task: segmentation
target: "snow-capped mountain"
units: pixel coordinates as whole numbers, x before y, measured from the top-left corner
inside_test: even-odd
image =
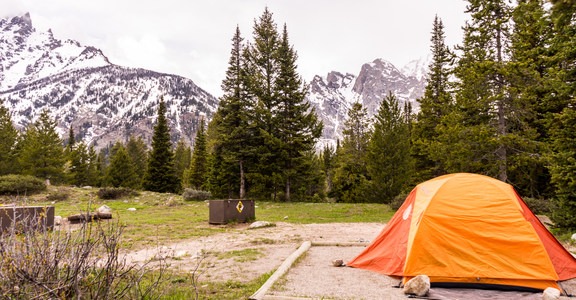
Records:
[[[366,109],[370,117],[376,113],[382,100],[391,92],[403,103],[407,101],[411,102],[414,111],[418,111],[418,104],[416,100],[424,94],[429,58],[411,61],[401,69],[396,68],[393,64],[382,59],[377,59],[362,66],[358,76],[336,72],[330,72],[326,77],[316,76],[311,80],[308,100],[314,108],[324,124],[321,146],[325,144],[335,144],[336,139],[342,139],[342,130],[348,111],[353,103],[360,102]]]
[[[42,110],[48,109],[57,121],[61,136],[65,137],[71,125],[77,137],[99,148],[118,141],[123,141],[131,135],[141,136],[148,142],[152,134],[159,99],[163,97],[167,107],[167,116],[173,129],[172,136],[174,140],[182,138],[188,141],[194,138],[197,126],[202,117],[210,118],[217,108],[218,103],[217,99],[194,84],[192,80],[180,76],[165,74],[137,68],[127,68],[112,64],[100,50],[71,40],[62,41],[54,37],[51,31],[39,32],[33,26],[29,14],[0,20],[0,98],[9,109],[16,126],[22,128],[33,122]]]
[[[24,128],[36,119],[42,110],[48,109],[57,121],[60,135],[66,138],[71,125],[77,137],[99,149],[117,141],[124,141],[131,135],[141,136],[149,143],[152,133],[159,99],[163,97],[167,107],[167,116],[171,124],[173,141],[183,138],[190,143],[194,137],[201,118],[209,120],[218,107],[218,100],[186,78],[143,69],[122,67],[114,64],[97,48],[83,45],[75,41],[57,39],[50,30],[43,32],[35,30],[29,14],[0,20],[0,98],[12,114],[12,119],[18,128]],[[312,105],[324,124],[324,131],[319,146],[341,139],[343,126],[352,103],[360,102],[367,108],[370,116],[375,114],[383,98],[391,91],[402,101],[411,101],[416,111],[419,105],[415,100],[423,95],[429,58],[413,61],[400,69],[383,59],[377,59],[362,66],[358,75],[347,73],[331,72],[324,77],[316,76],[312,79],[307,99]]]

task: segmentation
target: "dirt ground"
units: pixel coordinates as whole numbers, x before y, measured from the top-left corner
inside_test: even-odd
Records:
[[[306,240],[317,244],[346,243],[367,243],[377,236],[386,224],[374,223],[348,223],[308,224],[304,225],[279,222],[276,226],[249,230],[247,224],[237,224],[231,232],[181,242],[154,249],[148,249],[127,253],[127,259],[132,262],[143,263],[162,257],[169,263],[170,267],[200,275],[199,281],[225,281],[229,280],[250,281],[266,273],[275,271],[288,256],[292,253]],[[266,299],[286,299],[290,298],[317,299],[408,299],[397,286],[399,281],[390,277],[364,270],[346,267],[334,267],[331,262],[335,259],[343,259],[345,263],[363,251],[363,246],[312,246],[302,258],[294,264],[285,277],[275,284],[267,294]],[[440,289],[432,288],[429,299],[451,300],[460,299],[472,300],[477,299],[542,299],[541,293],[517,293],[475,290]],[[569,294],[576,294],[576,283],[569,282],[562,285]],[[254,250],[255,255],[249,257],[244,254],[247,249]],[[562,299],[576,299],[563,296]]]

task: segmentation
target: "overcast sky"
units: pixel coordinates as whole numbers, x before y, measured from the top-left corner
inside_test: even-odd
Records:
[[[304,80],[310,81],[314,75],[325,75],[332,70],[357,75],[363,64],[378,58],[387,60],[400,67],[412,60],[428,55],[430,47],[430,34],[435,14],[441,18],[445,26],[446,42],[451,46],[461,43],[462,27],[467,17],[464,11],[467,2],[462,0],[414,0],[408,1],[370,0],[139,0],[0,0],[0,18],[30,12],[33,24],[42,31],[50,28],[58,39],[77,39],[81,44],[99,47],[112,63],[125,66],[140,67],[156,71],[181,75],[192,79],[196,84],[216,96],[221,96],[220,85],[226,71],[231,48],[231,39],[238,24],[245,40],[251,40],[254,20],[261,16],[266,6],[271,11],[280,31],[285,22],[287,26],[290,40],[298,54],[298,69]]]

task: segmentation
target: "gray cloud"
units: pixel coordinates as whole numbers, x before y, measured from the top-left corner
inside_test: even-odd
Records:
[[[433,19],[436,14],[441,17],[445,25],[447,43],[453,45],[460,42],[461,28],[464,24],[464,14],[465,2],[460,0],[423,0],[401,1],[363,0],[352,1],[316,0],[215,0],[211,1],[169,0],[156,1],[146,0],[111,0],[89,1],[65,0],[0,0],[0,16],[20,14],[26,11],[31,13],[33,23],[42,30],[51,28],[57,37],[75,39],[86,45],[92,45],[102,49],[112,62],[122,65],[147,68],[162,72],[178,74],[192,79],[199,85],[215,95],[220,95],[220,84],[226,69],[230,51],[232,36],[238,24],[245,39],[251,39],[254,20],[258,18],[267,6],[273,15],[280,29],[286,22],[291,41],[299,56],[299,70],[306,81],[316,74],[323,75],[332,70],[357,73],[363,64],[377,58],[383,58],[399,66],[428,54]]]

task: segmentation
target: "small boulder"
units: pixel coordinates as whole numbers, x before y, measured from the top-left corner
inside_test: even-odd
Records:
[[[574,233],[573,235],[572,233],[571,240],[576,241],[576,233]]]
[[[62,217],[60,216],[55,216],[54,219],[54,225],[58,226],[62,224]]]
[[[129,211],[136,211],[136,208],[131,207],[131,208],[126,209]]]
[[[253,222],[249,227],[249,229],[255,229],[260,228],[269,227],[273,226],[273,224],[269,222],[265,221],[255,221],[257,222]]]
[[[340,267],[344,266],[344,263],[342,259],[336,259],[332,261],[333,266],[336,267]]]
[[[174,258],[181,258],[185,256],[188,256],[189,255],[188,251],[184,250],[178,250],[180,251],[175,251],[173,257]]]
[[[112,211],[112,209],[106,205],[103,205],[99,207],[96,211],[98,213],[106,214],[110,214]]]
[[[549,287],[544,290],[542,297],[543,300],[558,300],[560,297],[560,290],[559,290],[555,288]]]
[[[430,289],[430,279],[428,276],[424,275],[419,275],[411,279],[404,285],[403,292],[404,294],[408,294],[415,295],[419,297],[423,297],[427,295]]]

